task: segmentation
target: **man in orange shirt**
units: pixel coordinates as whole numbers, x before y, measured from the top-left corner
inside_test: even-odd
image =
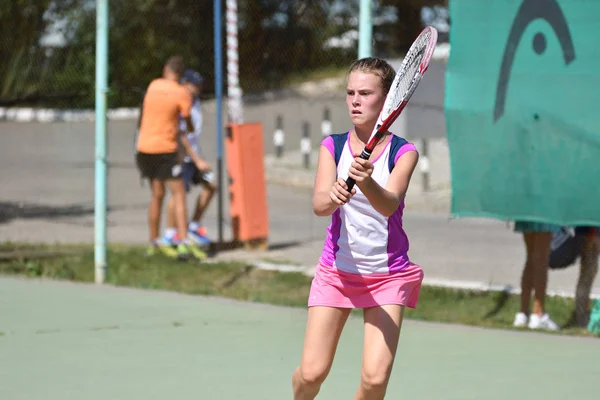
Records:
[[[186,192],[190,192],[192,185],[202,185],[202,192],[197,196],[193,213],[188,226],[188,236],[195,245],[203,248],[209,246],[211,242],[206,236],[205,229],[200,220],[217,190],[216,180],[208,162],[203,157],[200,142],[203,120],[203,116],[200,99],[204,79],[198,71],[189,69],[185,71],[180,83],[189,91],[193,98],[191,110],[191,118],[195,131],[185,134],[195,152],[206,164],[206,169],[199,169],[194,161],[187,155],[183,158],[182,169],[182,175]],[[175,217],[173,199],[172,197],[167,206],[167,228],[162,239],[164,243],[172,243],[178,239]],[[180,119],[180,130],[186,130],[185,122]]]
[[[169,59],[163,69],[163,77],[153,80],[148,87],[144,98],[137,142],[137,165],[142,177],[150,179],[151,199],[148,211],[149,237],[150,241],[149,254],[154,254],[158,248],[168,255],[186,259],[195,256],[187,238],[187,225],[186,196],[181,165],[178,155],[179,142],[200,170],[206,169],[205,163],[195,152],[184,134],[178,130],[179,115],[186,121],[188,131],[194,131],[190,115],[192,96],[179,82],[185,69],[182,57],[174,56]],[[181,242],[174,248],[163,244],[159,236],[160,219],[165,192],[165,183],[169,187],[175,206],[176,225]]]

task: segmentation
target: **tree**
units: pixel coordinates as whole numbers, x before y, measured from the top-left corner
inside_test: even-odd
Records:
[[[423,28],[421,20],[421,11],[422,7],[439,5],[448,6],[448,0],[379,0],[382,6],[390,6],[395,8],[398,18],[398,22],[388,27],[389,32],[387,36],[395,39],[392,45],[394,52],[405,53]]]
[[[334,0],[300,0],[293,2],[284,2],[277,0],[248,0],[240,3],[240,18],[239,41],[241,86],[246,90],[255,90],[280,87],[288,76],[293,73],[298,74],[318,68],[341,63],[339,57],[328,57],[332,55],[323,48],[323,43],[331,35],[330,12]]]
[[[94,107],[96,21],[95,2],[91,0],[2,0],[0,7],[0,56],[4,62],[0,66],[0,78],[3,84],[0,92],[5,104],[31,104],[66,107]],[[128,0],[109,2],[109,107],[138,106],[143,91],[151,80],[160,76],[164,62],[170,56],[176,54],[183,56],[189,67],[199,70],[206,78],[205,92],[210,95],[214,88],[214,43],[213,0]],[[291,76],[334,65],[347,65],[349,58],[356,55],[324,48],[324,42],[337,32],[338,27],[334,20],[333,7],[344,3],[337,0],[297,0],[293,2],[283,2],[279,0],[239,0],[239,26],[238,30],[241,86],[246,93],[284,86]],[[47,43],[48,34],[53,32],[60,39],[52,44]],[[224,57],[226,52],[224,39],[223,48]]]
[[[78,91],[73,89],[71,85],[61,85],[62,81],[55,76],[55,72],[65,68],[65,64],[54,63],[50,61],[51,55],[60,56],[64,59],[69,59],[69,55],[62,48],[49,46],[43,43],[43,39],[50,33],[61,36],[67,30],[69,26],[58,27],[56,23],[60,16],[73,10],[77,6],[78,0],[4,0],[0,6],[0,57],[3,61],[0,65],[0,104],[7,105],[24,102],[35,103],[51,97],[56,98],[64,98],[76,96]]]

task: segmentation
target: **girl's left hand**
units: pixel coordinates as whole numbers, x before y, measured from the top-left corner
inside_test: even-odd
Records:
[[[361,186],[364,183],[371,180],[371,176],[374,169],[373,164],[369,161],[356,156],[349,170],[349,176],[355,180],[357,185]]]

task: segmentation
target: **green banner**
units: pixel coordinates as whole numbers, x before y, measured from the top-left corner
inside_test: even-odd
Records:
[[[582,0],[450,0],[450,12],[452,24],[451,51],[446,73],[445,108],[452,174],[452,214],[456,216],[483,216],[509,220],[524,220],[557,223],[567,225],[600,224],[600,110],[600,48],[598,44],[600,1]]]

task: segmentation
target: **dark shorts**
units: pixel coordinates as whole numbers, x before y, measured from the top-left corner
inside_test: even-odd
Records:
[[[558,233],[561,229],[561,226],[547,223],[534,222],[526,221],[516,221],[515,223],[514,230],[517,232],[527,233],[540,232]]]
[[[523,221],[515,221],[515,231],[524,233],[541,232],[549,232],[555,234],[561,232],[562,226],[553,224],[533,222]],[[586,226],[575,226],[575,233],[578,235],[585,235],[600,234],[600,230],[598,227]]]
[[[207,172],[201,173],[198,169],[194,163],[189,163],[187,162],[182,164],[182,175],[184,182],[186,191],[190,192],[189,191],[192,185],[196,185],[206,183],[211,183],[215,181],[214,175],[211,171]]]
[[[143,178],[147,178],[151,180],[161,180],[163,181],[173,179],[180,178],[182,174],[182,167],[180,163],[178,163],[178,157],[177,153],[148,154],[137,152],[136,159],[137,166]]]
[[[584,236],[593,235],[600,235],[600,229],[599,227],[587,226],[578,226],[576,227],[575,228],[575,233],[578,235],[586,235]]]

